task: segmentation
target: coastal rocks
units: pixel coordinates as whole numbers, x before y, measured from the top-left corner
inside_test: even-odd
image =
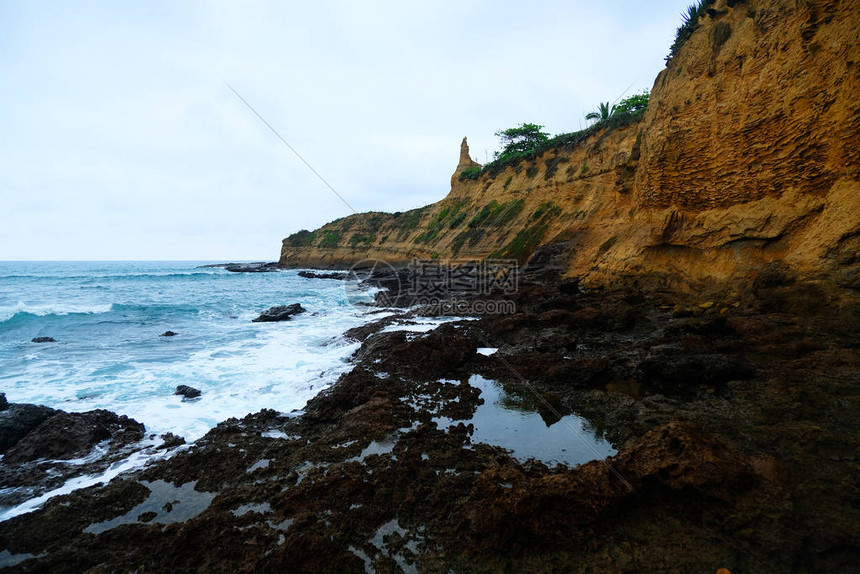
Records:
[[[719,354],[697,354],[676,356],[672,354],[659,354],[648,357],[640,363],[641,375],[639,381],[663,392],[680,392],[694,390],[701,386],[719,387],[731,381],[751,378],[753,371],[742,357]]]
[[[109,439],[118,446],[137,442],[143,438],[145,429],[144,425],[125,416],[120,416],[106,410],[95,410],[82,413],[67,413],[60,411],[48,418],[22,438],[13,446],[6,451],[2,463],[11,464],[43,459],[69,459],[85,456],[96,444]]]
[[[238,264],[228,264],[223,267],[228,271],[239,273],[250,273],[273,272],[278,271],[278,264],[275,262],[254,262],[256,263]]]
[[[37,427],[50,417],[60,411],[42,405],[7,403],[4,393],[3,400],[4,407],[0,412],[0,454],[5,453],[8,449],[16,444],[31,431]]]
[[[185,444],[185,440],[184,437],[178,436],[170,432],[160,435],[160,438],[163,440],[162,444],[157,447],[159,450],[168,449]]]
[[[853,316],[849,308],[826,318],[760,314],[743,305],[721,316],[674,317],[671,309],[678,301],[632,293],[584,293],[573,300],[544,286],[521,288],[541,311],[521,313],[518,321],[489,318],[445,324],[426,334],[397,331],[370,334],[354,358],[354,368],[309,402],[299,417],[267,411],[223,422],[189,448],[121,479],[50,501],[39,511],[0,523],[0,550],[34,556],[19,568],[31,571],[132,571],[144,563],[150,571],[192,570],[205,563],[215,572],[352,570],[449,572],[498,571],[693,572],[784,572],[803,564],[808,571],[850,572],[860,549],[860,494],[853,486],[858,469],[857,390],[856,325],[840,323]],[[571,467],[515,458],[503,449],[479,440],[474,415],[491,397],[469,383],[472,373],[494,372],[516,411],[535,409],[512,388],[521,382],[503,361],[507,361],[551,407],[543,419],[550,425],[557,413],[574,412],[589,423],[580,431],[608,437],[618,449],[616,456]],[[696,393],[676,393],[633,380],[647,357],[680,364],[675,380]],[[699,382],[694,372],[736,357],[749,355],[751,379]],[[171,492],[191,483],[195,492],[219,494],[186,516]],[[171,483],[170,496],[135,516],[126,515],[149,496],[144,484]],[[792,348],[795,336],[819,338],[821,349],[800,357],[772,347]],[[491,357],[472,352],[473,343],[495,338],[504,339]],[[131,523],[102,534],[89,526],[126,516]],[[146,520],[171,508],[174,525]],[[516,337],[541,347],[530,352]],[[616,390],[634,386],[636,397]],[[569,445],[578,444],[577,432],[570,432]]]
[[[172,337],[178,335],[178,333],[169,330],[167,331],[166,331],[159,336],[163,337]]]
[[[275,272],[279,271],[277,262],[253,262],[249,263],[236,263],[214,264],[200,266],[199,268],[222,268],[228,271],[238,273],[252,273]]]
[[[192,399],[197,398],[201,396],[202,392],[196,388],[185,385],[178,385],[175,390],[174,395],[178,395],[183,397],[183,399]]]
[[[477,344],[473,339],[459,334],[451,325],[443,325],[426,335],[410,338],[405,331],[382,332],[367,337],[355,356],[355,361],[373,363],[386,372],[404,373],[422,378],[448,376],[455,373],[477,354]],[[386,319],[379,321],[384,324]]]
[[[349,274],[345,272],[341,272],[319,273],[318,272],[302,270],[297,273],[300,277],[315,279],[324,279],[343,280],[348,278]]]
[[[31,340],[32,343],[50,343],[57,342],[54,338],[47,336],[39,336],[41,337],[36,337]]]
[[[306,311],[299,303],[289,305],[272,307],[264,312],[258,317],[252,320],[252,322],[274,322],[290,320],[291,317],[298,314],[306,312]]]
[[[104,410],[98,410],[80,413],[71,413],[25,404],[12,404],[0,414],[1,421],[8,412],[40,412],[44,419],[37,425],[28,425],[29,430],[7,447],[0,463],[0,507],[12,506],[57,487],[74,477],[102,472],[114,463],[143,448],[144,425],[129,418]],[[2,434],[6,445],[11,435]]]

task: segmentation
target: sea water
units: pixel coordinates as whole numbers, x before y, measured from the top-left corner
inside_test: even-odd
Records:
[[[193,441],[228,417],[241,417],[268,407],[285,413],[298,409],[350,367],[346,360],[359,345],[342,337],[342,332],[379,315],[366,315],[368,307],[356,305],[340,280],[300,278],[295,270],[266,273],[233,273],[220,268],[200,268],[208,262],[0,262],[0,392],[5,392],[9,402],[42,404],[68,411],[106,409],[134,418],[154,433],[171,432]],[[285,322],[255,323],[251,320],[270,306],[299,303],[308,311]],[[178,385],[189,385],[202,391],[201,398],[189,401],[173,394]],[[56,343],[32,343],[34,337],[53,337]],[[160,336],[168,330],[178,334],[172,337]]]

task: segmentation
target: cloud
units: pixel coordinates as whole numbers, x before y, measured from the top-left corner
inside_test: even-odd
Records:
[[[399,211],[440,200],[445,195],[462,136],[468,135],[474,157],[483,162],[497,148],[493,131],[523,122],[542,123],[554,134],[583,128],[583,115],[599,102],[650,86],[663,64],[684,4],[552,2],[436,2],[422,5],[399,2],[331,2],[311,3],[255,2],[153,2],[137,5],[106,3],[3,3],[0,21],[0,128],[0,202],[5,216],[0,238],[0,259],[276,259],[281,238],[299,229],[315,227],[350,212],[221,82],[227,79],[356,209]]]

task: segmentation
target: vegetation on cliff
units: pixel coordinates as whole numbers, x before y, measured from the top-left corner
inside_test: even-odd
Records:
[[[464,140],[448,196],[440,202],[401,214],[385,215],[375,237],[346,225],[370,216],[362,215],[290,236],[284,243],[280,265],[338,267],[366,257],[378,257],[403,265],[414,257],[481,258],[507,255],[524,262],[542,245],[558,245],[558,267],[594,286],[629,280],[678,289],[733,284],[736,279],[754,279],[768,262],[779,256],[802,277],[833,277],[841,285],[856,286],[858,228],[857,183],[858,147],[849,145],[860,133],[856,69],[858,44],[845,41],[859,32],[856,12],[841,3],[805,4],[791,8],[777,1],[736,2],[703,0],[690,7],[673,43],[671,59],[648,93],[635,94],[613,106],[605,103],[597,121],[584,130],[528,141],[516,148],[504,146],[496,159],[482,167],[471,160]],[[543,202],[558,206],[558,214],[531,218]],[[499,134],[519,135],[540,125],[523,124]]]
[[[593,117],[589,114],[586,118],[599,120],[584,130],[559,134],[551,138],[539,130],[544,127],[534,124],[523,124],[519,127],[495,132],[502,140],[503,150],[496,153],[496,159],[480,168],[480,173],[475,167],[467,174],[463,173],[463,179],[477,179],[480,175],[488,174],[493,178],[506,167],[515,166],[524,161],[534,160],[538,156],[548,151],[562,149],[570,149],[599,131],[629,126],[642,120],[649,101],[648,90],[621,100],[615,107],[605,103],[606,110]],[[518,135],[521,138],[508,145],[507,140],[512,139]]]
[[[681,48],[692,35],[695,30],[699,27],[699,19],[707,12],[709,8],[714,2],[714,0],[699,0],[698,4],[693,4],[688,7],[685,13],[682,14],[683,23],[677,30],[675,39],[670,49],[670,52],[666,59],[668,61],[675,57]]]

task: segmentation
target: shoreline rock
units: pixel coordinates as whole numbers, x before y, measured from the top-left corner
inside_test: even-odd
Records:
[[[290,320],[292,316],[306,312],[306,310],[298,303],[288,305],[272,307],[262,313],[256,318],[251,321],[253,322],[276,322]]]
[[[174,395],[178,395],[183,397],[185,399],[192,399],[200,397],[202,393],[199,389],[186,385],[178,385],[175,390]]]
[[[36,497],[76,477],[103,472],[112,464],[126,458],[133,452],[142,448],[139,443],[145,436],[145,426],[132,419],[104,410],[70,413],[39,405],[11,403],[0,415],[0,440],[3,456],[0,462],[0,507],[12,506]],[[9,417],[18,419],[18,426],[9,429]]]
[[[143,560],[155,570],[178,564],[216,563],[219,571],[395,568],[398,560],[421,571],[522,570],[574,570],[584,564],[607,571],[649,571],[711,571],[717,565],[733,571],[785,571],[801,561],[812,570],[844,571],[860,541],[860,493],[843,487],[860,468],[856,455],[860,431],[850,424],[860,379],[856,352],[858,304],[794,316],[750,299],[722,314],[719,300],[696,316],[676,316],[673,295],[622,291],[585,294],[561,285],[528,285],[518,293],[518,313],[441,325],[429,333],[382,332],[372,327],[354,333],[364,341],[352,360],[354,368],[308,403],[302,416],[290,417],[268,410],[220,423],[190,448],[111,484],[63,496],[39,511],[0,524],[0,536],[9,552],[34,554],[20,567],[63,570],[63,564],[114,570],[132,569]],[[467,382],[474,373],[499,382],[522,409],[540,410],[534,390],[558,412],[577,413],[619,449],[613,457],[572,468],[516,459],[500,447],[474,441],[471,417],[482,402],[481,393]],[[82,530],[125,514],[150,496],[144,484],[163,481],[217,496],[195,517],[168,525],[133,518],[130,525],[92,537]],[[154,502],[167,515],[184,507],[174,499]],[[478,346],[498,349],[491,357],[474,352]],[[224,556],[224,545],[244,550]],[[779,554],[755,551],[779,546]]]
[[[236,263],[210,264],[197,267],[200,268],[222,268],[230,272],[239,273],[252,273],[275,272],[279,271],[278,262],[252,262],[250,263]]]
[[[302,270],[297,273],[297,275],[306,278],[318,279],[322,279],[345,280],[350,274],[342,272],[318,273],[314,271],[310,271]]]

